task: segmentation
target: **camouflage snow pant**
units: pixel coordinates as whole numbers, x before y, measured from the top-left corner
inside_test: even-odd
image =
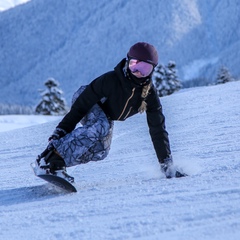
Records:
[[[73,131],[62,138],[58,140],[54,140],[52,143],[57,151],[63,158],[65,162],[67,167],[73,166],[79,164],[86,163],[90,161],[97,161],[102,160],[108,155],[110,148],[112,137],[113,125],[113,121],[109,120],[97,103],[92,108],[84,118],[80,121],[81,125],[76,127]],[[76,99],[87,86],[83,86],[74,94],[72,104]]]

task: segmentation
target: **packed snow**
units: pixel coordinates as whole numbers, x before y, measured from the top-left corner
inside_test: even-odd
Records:
[[[22,118],[15,116],[15,120],[12,125],[18,127],[18,121],[26,120],[26,125],[32,122],[37,125],[12,130],[0,133],[1,174],[0,205],[0,239],[14,240],[19,239],[51,240],[80,239],[114,239],[119,240],[133,239],[156,240],[160,239],[169,240],[173,239],[182,240],[238,240],[240,236],[240,188],[239,184],[240,168],[240,124],[239,98],[240,92],[240,81],[214,86],[194,88],[181,91],[172,95],[161,98],[172,148],[173,156],[176,165],[188,173],[188,177],[177,179],[165,179],[161,173],[149,135],[145,116],[139,114],[123,122],[115,122],[114,136],[111,150],[109,156],[103,161],[90,163],[69,168],[68,172],[75,177],[76,187],[79,192],[68,194],[62,192],[42,180],[35,177],[30,167],[35,158],[46,146],[48,137],[58,122],[58,119],[45,123],[40,124],[41,116],[38,124],[31,116]],[[1,129],[4,130],[4,123],[1,119]],[[9,116],[9,120],[4,122],[9,123],[13,117]]]
[[[139,239],[148,240],[238,240],[240,236],[240,188],[239,184],[240,166],[240,114],[239,109],[240,81],[214,86],[184,89],[170,96],[161,98],[175,164],[190,176],[179,179],[165,179],[161,172],[150,138],[144,114],[135,116],[123,122],[115,122],[113,143],[109,156],[103,161],[90,163],[69,168],[68,172],[75,177],[77,193],[65,193],[34,176],[30,164],[46,147],[48,138],[61,118],[56,116],[18,115],[0,116],[0,166],[1,170],[0,207],[0,239],[13,240],[31,239],[38,240],[94,239],[113,240]],[[1,41],[1,103],[21,104],[32,105],[38,102],[38,89],[43,87],[43,82],[49,77],[54,77],[60,82],[69,102],[72,94],[80,85],[88,82],[106,70],[112,69],[121,58],[125,57],[130,45],[138,41],[147,41],[158,47],[161,63],[174,59],[179,67],[179,73],[183,80],[199,77],[211,77],[213,81],[218,66],[225,64],[237,77],[239,73],[239,0],[217,0],[207,1],[197,0],[151,1],[141,0],[137,1],[108,0],[96,1],[62,0],[61,4],[53,0],[5,0],[0,2],[0,24],[3,34]]]

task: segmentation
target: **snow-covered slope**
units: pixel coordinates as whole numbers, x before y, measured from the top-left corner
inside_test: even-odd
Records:
[[[46,239],[56,240],[75,239],[135,239],[156,240],[160,239],[193,240],[238,240],[240,235],[240,188],[239,184],[240,166],[239,158],[240,154],[240,127],[239,122],[240,118],[239,105],[240,82],[232,82],[227,84],[209,87],[204,87],[186,90],[170,96],[162,98],[162,102],[165,114],[172,147],[173,155],[176,164],[184,169],[191,176],[180,179],[166,179],[160,174],[159,167],[148,133],[146,122],[144,115],[137,115],[124,122],[115,122],[114,137],[110,154],[104,161],[77,166],[68,170],[75,178],[78,191],[76,194],[62,194],[51,188],[50,185],[35,177],[30,168],[30,164],[35,158],[46,146],[48,137],[58,122],[53,122],[7,132],[0,133],[0,152],[1,156],[0,165],[1,172],[0,177],[1,186],[0,193],[0,239],[16,240],[29,239],[41,240]]]
[[[206,78],[212,82],[216,77],[216,71],[221,65],[225,65],[235,77],[240,75],[239,68],[240,30],[239,26],[240,12],[239,0],[173,0],[169,1],[161,0],[139,0],[135,1],[113,0],[103,0],[99,1],[93,0],[61,0],[61,4],[55,0],[35,0],[0,13],[0,28],[2,34],[0,40],[0,83],[1,87],[0,102],[5,103],[35,105],[39,102],[38,89],[43,87],[43,83],[48,77],[52,77],[59,81],[68,102],[74,91],[82,84],[88,83],[94,78],[106,71],[112,70],[119,61],[125,57],[130,46],[139,41],[148,41],[158,48],[161,63],[167,64],[170,59],[176,61],[180,79],[185,80],[196,78]]]
[[[21,128],[23,128],[28,126],[32,126],[56,120],[60,120],[61,118],[61,116],[57,116],[35,115],[0,115],[0,132],[3,132]]]

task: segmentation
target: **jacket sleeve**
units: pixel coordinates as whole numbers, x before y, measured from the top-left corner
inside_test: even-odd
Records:
[[[105,86],[104,88],[105,82],[105,76],[103,75],[91,82],[86,88],[79,96],[73,104],[70,110],[61,121],[56,128],[58,128],[62,129],[68,133],[69,133],[74,130],[77,124],[87,113],[92,107],[104,97],[108,94],[104,92]]]
[[[162,112],[162,107],[158,96],[157,95],[155,88],[153,87],[151,94],[149,94],[147,101],[148,106],[147,111],[147,121],[149,128],[150,135],[159,161],[160,163],[164,163],[164,159],[165,159],[171,155],[170,145],[168,136],[168,132],[166,131],[165,124],[165,118]]]

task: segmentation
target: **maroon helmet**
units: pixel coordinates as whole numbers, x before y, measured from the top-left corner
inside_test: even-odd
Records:
[[[128,53],[127,54],[128,58],[133,59],[135,59],[147,62],[157,66],[158,62],[158,55],[157,51],[154,46],[148,43],[144,42],[139,42],[135,44],[130,48]]]

